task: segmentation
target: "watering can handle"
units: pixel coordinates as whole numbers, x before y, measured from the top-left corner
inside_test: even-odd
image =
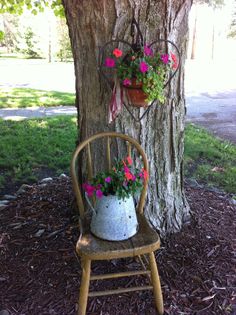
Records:
[[[96,215],[97,214],[95,209],[91,203],[89,198],[86,192],[85,194],[85,198],[88,204],[94,215]]]

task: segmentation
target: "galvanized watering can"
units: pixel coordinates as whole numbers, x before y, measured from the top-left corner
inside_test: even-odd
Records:
[[[114,195],[108,195],[96,200],[95,206],[93,207],[90,202],[88,197],[86,195],[86,198],[93,212],[91,224],[91,232],[96,236],[102,239],[113,241],[119,241],[127,239],[131,237],[136,233],[138,229],[138,225],[136,213],[133,198],[131,195],[129,198],[122,199],[118,199],[118,197]]]

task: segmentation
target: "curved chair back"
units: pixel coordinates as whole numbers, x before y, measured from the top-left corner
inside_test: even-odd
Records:
[[[112,138],[121,139],[125,141],[127,145],[127,155],[131,157],[132,150],[132,146],[137,150],[137,154],[141,156],[144,170],[148,171],[148,163],[146,155],[139,143],[134,139],[127,135],[119,133],[113,132],[102,132],[94,135],[85,140],[77,146],[73,154],[71,162],[71,172],[73,189],[75,194],[78,208],[79,208],[80,216],[84,217],[85,210],[81,190],[81,184],[79,183],[78,176],[77,166],[81,168],[81,165],[78,165],[79,161],[78,157],[83,150],[86,149],[87,157],[87,167],[88,179],[91,179],[93,176],[93,165],[91,149],[91,143],[96,140],[103,138],[106,140],[105,146],[107,166],[111,170],[111,152],[110,147]],[[146,179],[142,188],[137,208],[138,213],[143,213],[143,210],[147,191],[148,179]]]

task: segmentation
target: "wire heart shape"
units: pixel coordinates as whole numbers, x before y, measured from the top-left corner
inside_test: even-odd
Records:
[[[131,44],[123,40],[116,39],[108,42],[102,47],[100,48],[99,55],[99,70],[102,76],[104,77],[111,89],[113,89],[115,82],[115,68],[111,67],[110,68],[105,66],[105,59],[108,54],[107,49],[110,53],[116,48],[122,46],[122,52],[127,52],[123,58],[126,58],[127,53],[134,52],[134,53],[142,49],[142,45],[138,44]],[[180,53],[178,48],[172,41],[163,39],[157,39],[147,46],[150,48],[154,47],[155,45],[159,46],[163,43],[165,47],[165,51],[169,51],[168,47],[169,43],[174,49],[177,53],[178,57],[176,57],[171,51],[171,57],[174,56],[175,58],[175,67],[174,71],[170,73],[167,80],[164,84],[164,88],[169,84],[176,74],[179,69],[180,65]],[[133,114],[130,109],[124,101],[122,102],[134,120],[138,122],[147,114],[153,104],[157,100],[153,100],[144,112],[141,117],[137,119]],[[130,106],[133,103],[129,103]],[[113,49],[110,48],[113,47]]]

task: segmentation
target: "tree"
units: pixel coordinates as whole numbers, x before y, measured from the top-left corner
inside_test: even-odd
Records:
[[[2,15],[2,19],[3,29],[2,31],[4,35],[1,42],[1,46],[3,46],[7,48],[8,53],[13,52],[11,51],[16,51],[18,48],[19,41],[21,36],[20,37],[19,26],[19,20],[18,16],[7,13],[3,14]]]
[[[75,68],[76,82],[76,104],[78,111],[78,118],[80,130],[79,135],[79,141],[94,133],[106,130],[114,130],[129,134],[140,142],[148,155],[150,166],[150,182],[146,208],[146,215],[150,221],[163,235],[168,232],[174,232],[180,229],[185,220],[189,218],[189,207],[184,194],[183,171],[184,127],[185,108],[184,91],[184,62],[186,55],[186,45],[188,36],[188,14],[193,0],[165,0],[161,1],[151,0],[136,1],[128,0],[117,1],[113,0],[62,0],[70,36]],[[130,42],[135,39],[135,35],[131,30],[131,21],[135,18],[138,22],[147,44],[159,37],[171,40],[179,47],[182,58],[180,70],[175,78],[166,89],[166,104],[162,106],[153,106],[140,123],[135,123],[125,109],[112,125],[107,125],[108,103],[112,93],[108,88],[105,81],[100,75],[98,69],[98,57],[99,47],[114,38],[124,39]],[[96,154],[97,158],[96,167],[99,168],[99,156],[101,148],[97,148]],[[17,0],[11,0],[14,4]]]
[[[232,19],[229,32],[228,37],[230,37],[235,38],[236,36],[236,1],[234,1],[234,7],[232,15]]]
[[[224,0],[194,0],[193,3],[195,6],[195,14],[193,30],[192,40],[191,59],[195,59],[196,51],[196,38],[197,30],[198,12],[198,6],[203,4],[207,4],[209,6],[213,8],[213,16],[215,13],[215,9],[217,8],[221,8],[224,4]],[[212,50],[211,55],[213,59],[214,53],[215,33],[215,28],[213,23],[212,32]]]
[[[65,18],[59,18],[57,22],[58,43],[59,48],[57,52],[57,57],[58,57],[60,61],[66,61],[72,59],[72,55],[70,39],[68,33],[68,28],[66,24]]]
[[[27,27],[25,32],[24,35],[25,44],[25,48],[21,50],[24,54],[25,54],[30,58],[41,58],[40,51],[37,47],[37,43],[38,43],[35,37],[36,37],[34,33],[31,28],[32,27]]]
[[[130,1],[94,0],[79,1],[62,0],[68,25],[75,65],[76,83],[76,100],[80,130],[80,140],[99,131],[108,130],[116,130],[133,136],[142,144],[149,158],[150,166],[150,182],[146,210],[146,214],[152,224],[163,233],[178,231],[189,214],[189,207],[185,198],[183,184],[184,118],[185,114],[184,87],[184,60],[186,56],[187,28],[187,20],[192,0],[153,1]],[[169,39],[176,43],[180,50],[182,59],[180,72],[167,89],[167,100],[165,106],[153,106],[140,124],[134,122],[125,109],[112,125],[107,124],[108,104],[111,94],[106,84],[98,72],[98,49],[113,38],[125,39],[130,42],[136,37],[131,31],[131,22],[134,16],[138,22],[147,44],[159,37]],[[97,167],[101,161],[97,160]]]

